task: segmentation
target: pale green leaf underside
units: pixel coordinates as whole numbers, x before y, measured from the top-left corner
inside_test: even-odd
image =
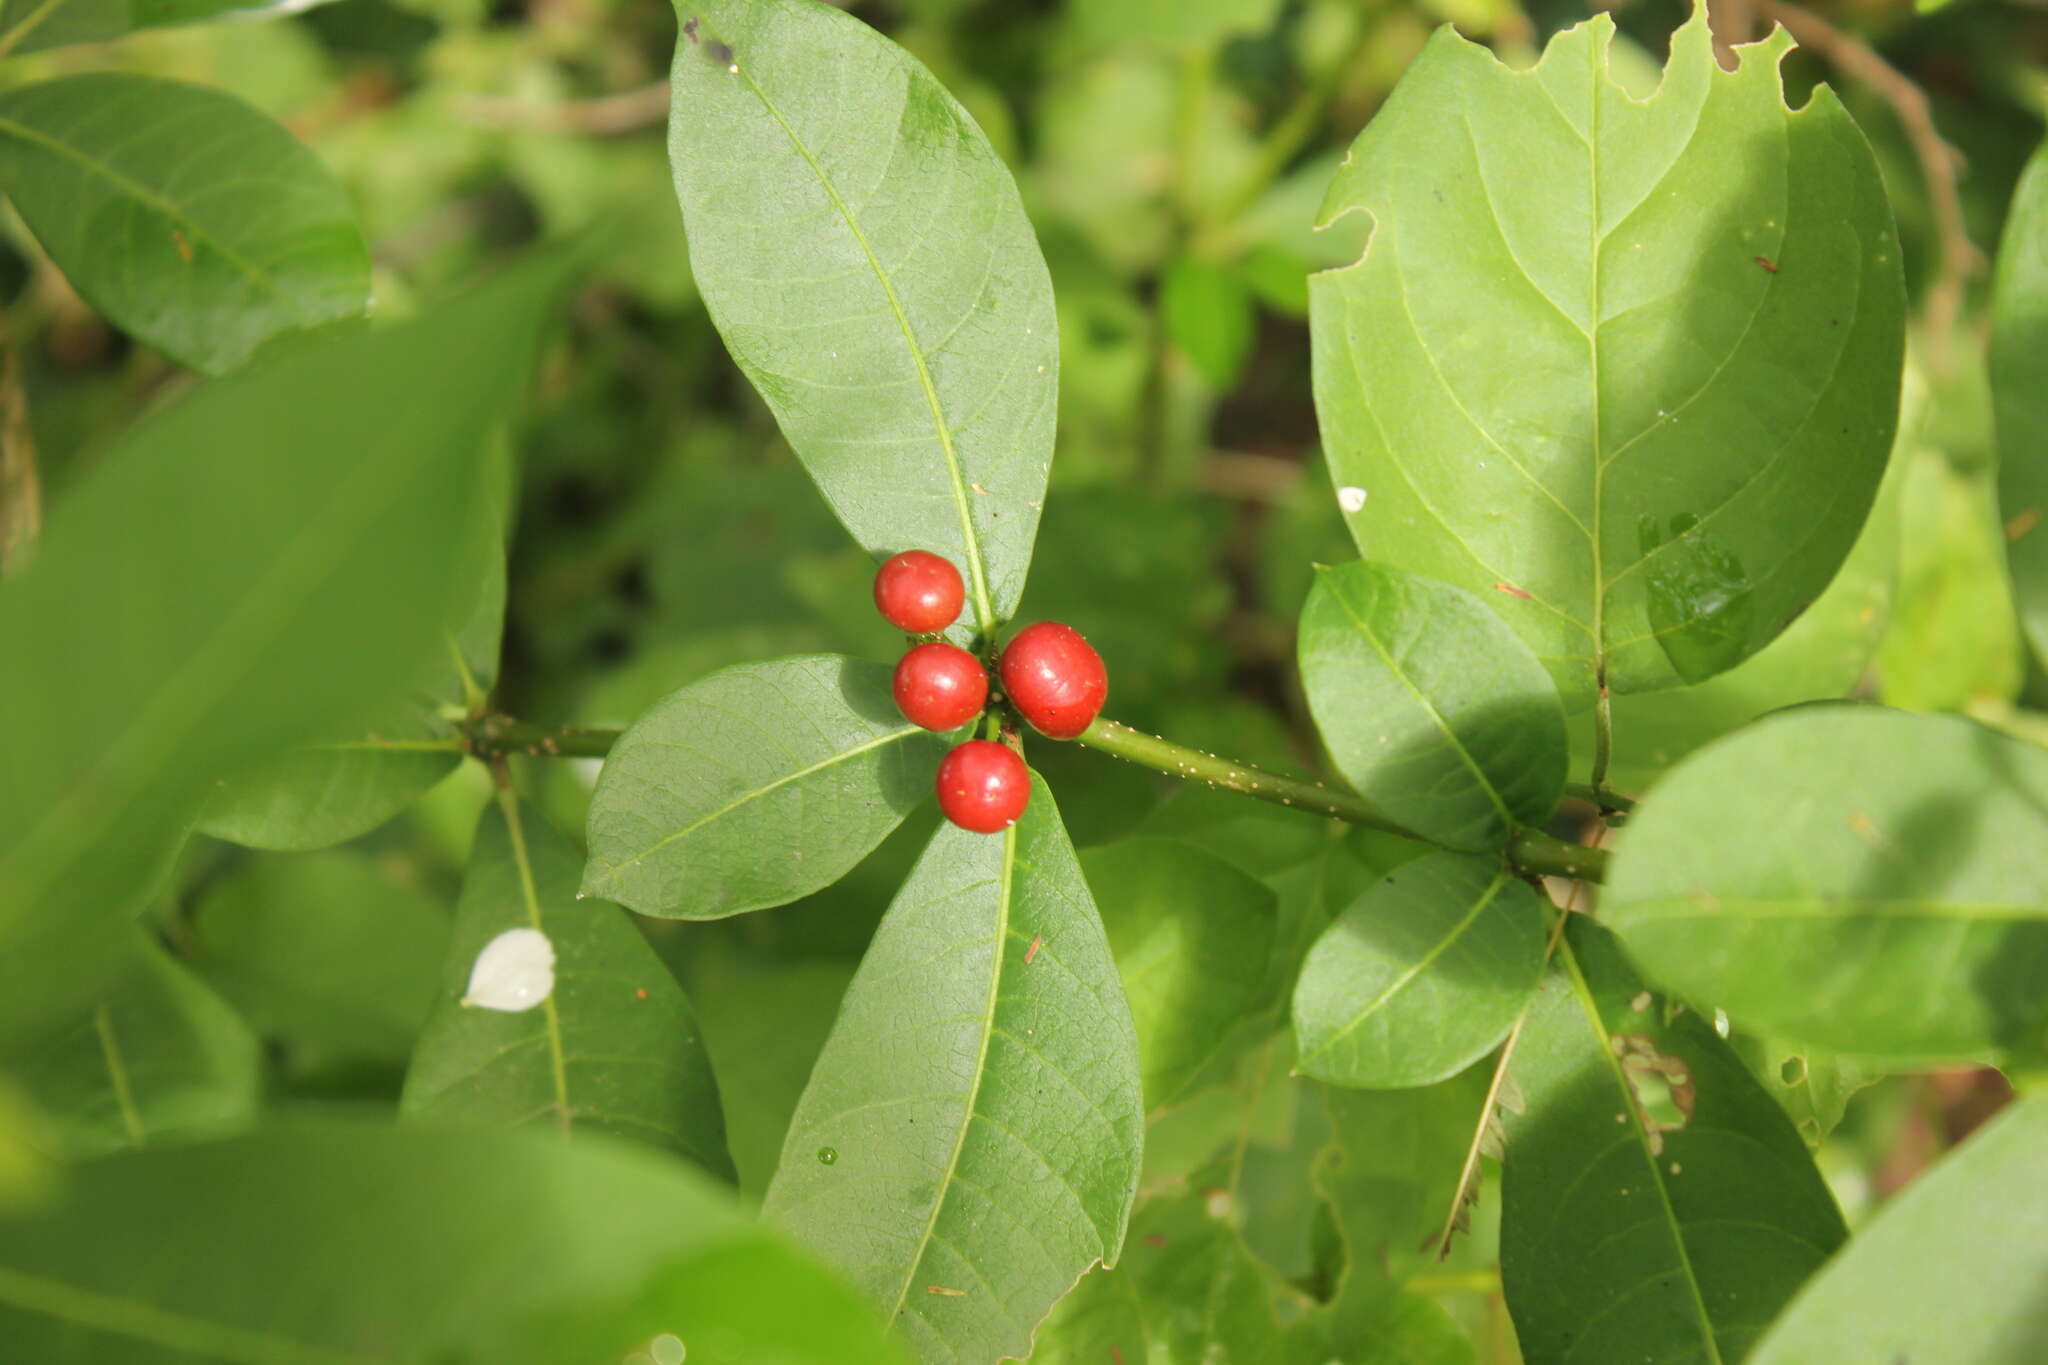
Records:
[[[918,547],[949,557],[969,580],[969,615],[986,628],[1013,612],[1024,584],[1052,451],[1059,353],[1050,278],[1011,176],[968,114],[920,63],[854,18],[806,0],[685,0],[672,84],[671,156],[696,281],[729,350],[775,413],[785,435],[853,536],[877,555]]]
[[[1824,1182],[1791,1124],[1706,1020],[1693,1011],[1672,1012],[1634,976],[1606,931],[1576,916],[1521,1035],[1512,1068],[1524,1109],[1508,1116],[1501,1233],[1502,1285],[1528,1365],[1578,1365],[1613,1360],[1719,1365],[1738,1361],[1800,1284],[1844,1240],[1845,1228]]]
[[[1498,847],[1517,826],[1540,823],[1554,810],[1567,773],[1568,743],[1564,714],[1553,682],[1519,638],[1462,590],[1376,563],[1358,562],[1321,570],[1302,612],[1298,648],[1304,691],[1332,760],[1358,793],[1396,822],[1439,844],[1476,851]]]
[[[1841,1256],[1814,1277],[1751,1356],[1749,1365],[1802,1365],[1815,1360],[1938,1361],[1945,1365],[1997,1365],[2041,1359],[2048,1350],[2048,1303],[2041,1291],[2044,1267],[2048,1267],[2048,1097],[2038,1096],[2015,1105],[1966,1141],[1884,1207]]]
[[[1997,256],[1990,371],[1998,433],[1999,491],[2003,520],[2018,533],[2009,540],[2007,555],[2022,625],[2037,656],[2048,660],[2048,528],[2041,523],[2048,518],[2048,394],[2041,381],[2048,368],[2048,147],[2034,155],[2014,192]]]
[[[235,1128],[254,1119],[259,1101],[261,1056],[258,1041],[245,1022],[209,988],[157,946],[138,935],[126,964],[100,1001],[63,1032],[4,1063],[53,1128],[60,1153],[75,1160],[169,1139],[185,1140]]]
[[[1612,22],[1602,15],[1554,38],[1535,69],[1516,73],[1446,29],[1430,43],[1352,149],[1323,209],[1326,224],[1355,209],[1372,217],[1371,243],[1359,263],[1311,279],[1316,399],[1334,480],[1368,495],[1346,519],[1362,553],[1471,589],[1512,624],[1554,674],[1574,708],[1592,701],[1601,667],[1615,691],[1650,690],[1717,674],[1761,647],[1822,589],[1848,549],[1876,490],[1895,422],[1903,327],[1902,279],[1889,209],[1869,146],[1825,87],[1797,114],[1786,110],[1774,69],[1788,42],[1781,33],[1746,50],[1735,74],[1714,65],[1703,6],[1677,35],[1661,90],[1645,103],[1627,97],[1606,71]]]
[[[718,1091],[694,1013],[673,977],[625,912],[612,904],[576,895],[581,862],[575,851],[534,813],[512,805],[521,822],[515,838],[502,802],[482,817],[464,884],[439,998],[414,1051],[400,1107],[407,1117],[607,1132],[676,1152],[717,1176],[732,1178]],[[476,956],[497,934],[525,926],[546,933],[555,951],[555,990],[540,1007],[516,1013],[469,1007],[461,1003]]]
[[[218,373],[239,364],[264,341],[280,333],[358,315],[369,305],[371,261],[347,194],[308,148],[281,127],[231,95],[202,87],[126,73],[91,73],[20,87],[0,95],[0,185],[78,292],[118,326],[193,368]]]
[[[867,855],[928,792],[941,747],[937,738],[904,721],[894,704],[888,667],[834,655],[815,655],[734,666],[691,684],[666,697],[625,732],[606,761],[588,812],[589,859],[581,891],[667,918],[709,919],[782,904],[831,884]]]
[[[691,1360],[880,1365],[892,1358],[874,1321],[845,1287],[676,1162],[610,1142],[566,1143],[536,1134],[300,1121],[238,1139],[125,1153],[69,1172],[62,1199],[21,1219],[0,1222],[0,1336],[11,1359],[43,1365],[403,1365],[421,1361],[533,1365],[612,1360],[664,1330],[692,1343]]]
[[[936,1363],[1026,1356],[1037,1324],[1089,1266],[1117,1257],[1136,1187],[1142,1130],[1138,1050],[1123,992],[1095,908],[1049,790],[1038,779],[1022,821],[999,836],[941,827],[892,904],[859,969],[791,1124],[763,1216],[793,1230],[876,1301],[920,1359]]]
[[[1292,1014],[1298,1049],[1297,1069],[1332,1084],[1375,1089],[1426,1085],[1456,1074],[1499,1045],[1537,987],[1543,964],[1544,923],[1537,896],[1498,860],[1441,852],[1404,865],[1366,889],[1323,934],[1307,957],[1295,991]]]
[[[1652,978],[1703,1006],[1719,1006],[1744,1025],[1784,1039],[1854,1055],[1934,1061],[2040,1047],[2048,1020],[2048,862],[2048,754],[1964,720],[1845,705],[1771,716],[1693,755],[1655,788],[1621,836],[1601,914]],[[1769,791],[1767,802],[1729,801],[1731,790]]]

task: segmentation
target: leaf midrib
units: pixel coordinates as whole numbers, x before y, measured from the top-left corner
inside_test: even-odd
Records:
[[[784,786],[866,753],[920,733],[920,727],[907,724],[848,749],[836,750],[813,763],[785,774],[749,791],[679,830],[664,836],[643,850],[605,868],[601,876],[588,881],[585,892],[598,893],[613,885],[623,871],[638,864],[668,845],[725,816],[737,809]]]
[[[987,998],[981,1017],[982,1027],[978,1050],[954,1145],[938,1181],[930,1215],[905,1266],[903,1284],[885,1319],[892,1326],[904,1310],[912,1284],[931,1244],[957,1174],[969,1131],[976,1120],[979,1093],[987,1074],[989,1049],[996,1032],[996,1017],[1008,941],[1011,905],[1017,865],[1018,826],[1014,823],[1005,830],[999,894]]]
[[[1377,996],[1360,1008],[1346,1024],[1323,1043],[1301,1055],[1303,1061],[1323,1056],[1349,1036],[1390,999],[1468,932],[1471,926],[1495,899],[1508,879],[1508,872],[1504,869],[1496,874],[1487,888],[1458,923],[1417,962],[1402,972]]]
[[[947,468],[963,540],[978,622],[984,634],[993,634],[996,624],[963,470],[927,360],[892,281],[847,202],[814,154],[752,75],[751,70],[735,66],[736,72],[783,131],[817,180],[848,229],[880,285],[906,345],[927,404]]]
[[[1684,1235],[1644,1126],[1634,1091],[1608,1041],[1608,1031],[1570,942],[1561,936],[1555,952],[1569,973],[1574,995],[1594,1035],[1594,1045],[1625,1104],[1628,1127],[1636,1138],[1679,1263],[1679,1270],[1697,1317],[1709,1365],[1723,1365],[1723,1358]]]
[[[389,1357],[340,1352],[298,1341],[174,1312],[137,1299],[117,1297],[57,1279],[0,1266],[0,1301],[23,1312],[70,1323],[89,1331],[125,1338],[236,1365],[387,1365]]]
[[[185,229],[197,241],[205,243],[246,278],[283,302],[303,308],[305,301],[292,296],[258,265],[220,239],[173,202],[98,159],[89,156],[65,142],[0,114],[0,135],[12,136],[71,162],[91,175],[97,176],[128,197],[142,203]]]
[[[508,784],[498,788],[499,803],[507,826],[511,852],[529,926],[547,938],[528,849],[525,841],[518,799]],[[555,990],[551,988],[542,1001],[549,1052],[558,1128],[565,1138],[573,1132],[573,1116],[568,1089],[564,1040]]]

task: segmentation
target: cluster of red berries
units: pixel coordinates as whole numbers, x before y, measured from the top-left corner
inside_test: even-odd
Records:
[[[1059,622],[1031,624],[1010,640],[996,666],[1006,699],[1032,728],[1053,739],[1072,739],[1086,730],[1101,710],[1108,688],[1103,660],[1078,632]],[[958,826],[981,834],[998,832],[1017,822],[1029,799],[1031,777],[1016,749],[993,740],[971,739],[951,749],[937,771],[936,794],[943,813]],[[894,670],[893,691],[900,710],[911,723],[940,734],[965,726],[983,714],[989,698],[989,677],[982,661],[969,651],[943,641],[927,640],[910,647]],[[964,605],[964,586],[957,568],[939,555],[915,550],[898,553],[880,567],[874,583],[874,600],[884,618],[911,635],[935,635],[956,622]]]

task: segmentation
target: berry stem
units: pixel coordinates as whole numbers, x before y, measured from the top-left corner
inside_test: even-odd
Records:
[[[1146,767],[1186,779],[1199,780],[1274,803],[1328,816],[1419,842],[1433,842],[1404,828],[1351,793],[1280,776],[1173,743],[1099,716],[1077,739],[1080,743]],[[1509,863],[1523,875],[1547,875],[1599,882],[1605,874],[1606,852],[1564,842],[1536,829],[1517,830],[1505,850]]]

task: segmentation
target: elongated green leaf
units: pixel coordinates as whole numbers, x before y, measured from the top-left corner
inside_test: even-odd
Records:
[[[661,1333],[680,1340],[691,1361],[877,1365],[895,1359],[870,1311],[841,1283],[740,1212],[709,1183],[669,1161],[601,1140],[569,1144],[529,1134],[332,1125],[288,1127],[215,1143],[131,1153],[78,1169],[57,1205],[0,1226],[0,1336],[16,1359],[54,1365],[262,1362],[266,1365],[366,1365],[455,1361],[520,1365],[597,1365],[622,1359]]]
[[[456,543],[478,490],[483,438],[518,390],[566,271],[555,260],[511,275],[467,300],[402,328],[308,342],[269,365],[198,390],[103,457],[52,515],[31,570],[0,588],[0,713],[20,721],[0,755],[0,1037],[90,999],[94,973],[125,941],[110,930],[145,891],[209,785],[219,777],[364,718],[366,703],[416,684],[447,652],[437,634],[455,590]]]
[[[1375,1088],[1427,1085],[1461,1072],[1500,1043],[1535,991],[1541,976],[1545,930],[1538,897],[1501,862],[1444,852],[1402,866],[1356,898],[1311,950],[1294,993],[1293,1014],[1300,1070],[1335,1085]]]
[[[505,607],[505,538],[513,471],[508,460],[485,481],[488,496],[478,499],[456,576],[469,600],[458,597],[446,625],[448,666],[430,690],[411,689],[386,703],[366,727],[337,733],[331,740],[270,758],[217,782],[197,823],[201,833],[247,846],[282,851],[304,851],[328,847],[356,837],[384,823],[456,768],[461,756],[460,740],[442,712],[443,706],[473,707],[477,690],[487,692],[496,681]]]
[[[1854,1056],[1926,1062],[2040,1046],[2048,1019],[2048,869],[2038,852],[2048,841],[2048,753],[1960,719],[1842,706],[1799,709],[1763,720],[1691,756],[1654,790],[1625,828],[1602,900],[1602,916],[1653,980],[1703,1007],[1723,1007],[1747,1028]],[[1767,802],[1729,801],[1738,789],[1771,793]]]
[[[1235,1030],[1242,1019],[1268,1007],[1265,968],[1274,947],[1276,897],[1265,885],[1218,857],[1186,843],[1143,837],[1088,851],[1081,862],[1101,915],[1137,1031],[1143,1094],[1148,1114],[1171,1105],[1250,1040]]]
[[[215,373],[233,368],[266,340],[281,333],[362,314],[369,300],[369,255],[346,194],[308,149],[281,126],[221,91],[127,73],[102,72],[37,83],[0,93],[0,185],[75,288],[116,325],[196,369]]]
[[[946,825],[935,835],[876,933],[796,1113],[763,1209],[840,1267],[878,1304],[919,1358],[946,1362],[1028,1355],[1034,1327],[1088,1266],[1117,1258],[1137,1186],[1142,1125],[1138,1047],[1109,946],[1049,790],[1037,779],[1021,822],[1000,835],[977,835]]]
[[[591,801],[588,834],[590,857],[581,890],[665,918],[710,919],[785,903],[835,882],[881,842],[927,793],[942,748],[937,738],[904,721],[894,704],[888,667],[833,655],[815,655],[731,667],[676,691],[634,723],[610,753]]]
[[[281,1046],[294,1070],[373,1065],[401,1069],[434,1002],[439,969],[448,952],[449,920],[443,901],[392,879],[369,858],[345,852],[252,860],[211,886],[192,914],[191,962],[196,971],[238,1009],[265,1038]]]
[[[103,42],[140,29],[198,23],[231,15],[241,19],[297,12],[332,0],[271,0],[267,3],[244,3],[240,0],[0,0],[0,42],[5,42],[10,53],[28,53],[71,44]]]
[[[1358,263],[1311,279],[1316,399],[1334,482],[1367,495],[1346,517],[1362,553],[1472,590],[1517,629],[1578,709],[1604,684],[1622,693],[1700,681],[1755,653],[1825,586],[1848,550],[1879,482],[1896,417],[1904,316],[1898,244],[1873,155],[1833,94],[1823,87],[1796,114],[1785,107],[1775,69],[1790,40],[1781,32],[1741,51],[1738,72],[1716,67],[1703,6],[1675,36],[1661,88],[1638,103],[1608,73],[1612,21],[1601,15],[1552,39],[1537,67],[1517,73],[1447,29],[1433,39],[1353,147],[1323,209],[1325,224],[1356,210],[1372,216],[1372,241]]]
[[[1304,689],[1332,760],[1360,795],[1403,825],[1437,842],[1478,851],[1500,846],[1514,828],[1547,819],[1562,792],[1569,755],[1563,710],[1551,680],[1523,643],[1468,593],[1382,565],[1360,562],[1321,570],[1302,612],[1298,646]]]
[[[1792,1125],[1705,1019],[1654,997],[1628,969],[1609,933],[1575,916],[1513,1056],[1513,1075],[1527,1108],[1507,1121],[1501,1242],[1503,1288],[1527,1362],[1623,1360],[1658,1362],[1739,1361],[1799,1285],[1846,1236],[1839,1212]]]
[[[1059,354],[1049,274],[1009,173],[965,110],[918,61],[847,14],[802,0],[712,0],[678,5],[684,23],[672,75],[671,155],[696,281],[730,351],[775,413],[784,433],[856,540],[878,555],[916,547],[949,557],[968,579],[970,616],[986,631],[1011,614],[1022,591],[1052,452]]]
[[[51,1123],[62,1155],[87,1157],[170,1138],[185,1139],[228,1130],[248,1123],[256,1114],[260,1085],[259,1043],[247,1024],[212,991],[152,942],[138,938],[123,969],[110,983],[105,995],[63,1034],[6,1063]]]
[[[1751,1365],[1801,1365],[1814,1360],[1939,1361],[1946,1365],[1998,1365],[2039,1358],[2048,1343],[2048,1303],[2040,1293],[2044,1271],[2048,1271],[2048,1097],[2034,1097],[1998,1116],[1883,1208],[1842,1254],[1812,1279],[1749,1358]]]
[[[2048,659],[2048,531],[2040,525],[2048,515],[2048,395],[2039,380],[2048,365],[2048,143],[2033,156],[2014,191],[1998,252],[1992,303],[1992,333],[1989,362],[1998,441],[1999,498],[2008,540],[2006,553],[2023,628],[2037,656]]]
[[[622,909],[576,895],[581,860],[564,839],[508,796],[483,816],[473,847],[438,1001],[414,1050],[400,1112],[414,1118],[545,1124],[562,1131],[606,1131],[678,1152],[716,1176],[732,1178],[717,1087],[693,1012],[681,989]],[[511,1013],[462,1004],[476,956],[500,934],[520,927],[545,933],[555,953],[553,989],[539,1007]]]

